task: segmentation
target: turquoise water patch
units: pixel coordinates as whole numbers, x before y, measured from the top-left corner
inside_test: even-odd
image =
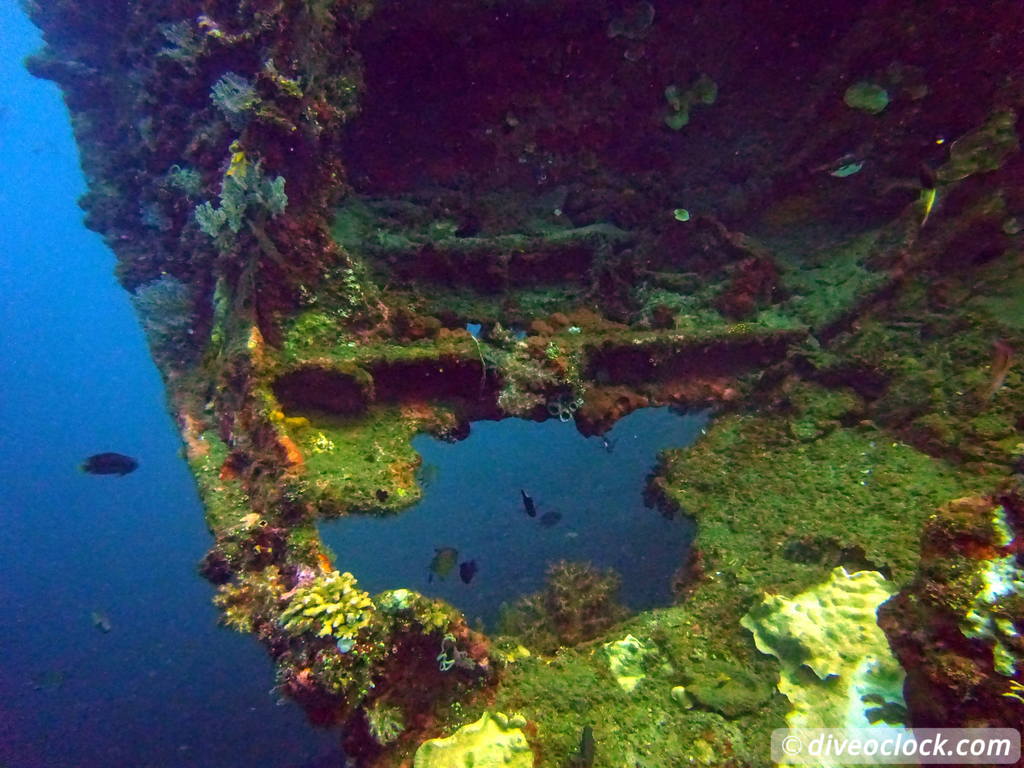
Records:
[[[392,518],[356,516],[321,523],[321,536],[336,554],[337,568],[353,572],[363,588],[375,593],[386,589],[409,588],[450,601],[472,621],[479,617],[489,629],[495,626],[501,604],[542,589],[547,565],[561,559],[590,562],[601,568],[614,568],[622,577],[621,601],[635,611],[671,603],[670,582],[675,571],[685,562],[695,527],[688,519],[668,519],[643,504],[643,489],[661,450],[693,443],[708,419],[705,414],[681,414],[664,407],[639,410],[621,420],[603,439],[582,437],[572,424],[553,419],[539,423],[515,419],[473,423],[469,437],[451,444],[421,434],[412,443],[423,459],[424,498],[419,504]],[[457,564],[474,561],[477,567],[469,584],[463,582],[458,564],[444,577],[429,569],[439,550],[457,549]],[[537,516],[528,516],[520,491],[532,497]]]

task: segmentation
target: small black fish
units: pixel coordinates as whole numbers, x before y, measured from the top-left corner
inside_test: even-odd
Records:
[[[134,471],[139,466],[137,460],[129,456],[112,452],[106,452],[90,456],[80,467],[81,471],[91,474],[100,475],[116,475],[123,476]]]
[[[459,571],[460,579],[466,584],[470,583],[479,569],[475,560],[469,560],[460,564]]]
[[[536,517],[537,513],[535,504],[531,496],[521,489],[521,494],[526,514],[531,517]]]
[[[615,441],[610,440],[605,436],[601,434],[600,438],[602,446],[607,453],[612,453],[615,445]]]
[[[596,754],[596,745],[591,725],[586,725],[582,730],[579,749],[572,761],[573,768],[590,768],[593,766]]]
[[[562,518],[561,512],[553,511],[548,511],[541,516],[539,520],[541,527],[548,528],[555,526]]]

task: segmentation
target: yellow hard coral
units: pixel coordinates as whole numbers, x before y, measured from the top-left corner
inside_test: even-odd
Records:
[[[522,716],[514,715],[510,717],[498,712],[484,712],[478,721],[461,727],[449,737],[432,739],[421,744],[414,755],[414,768],[531,768],[534,764],[534,757],[525,735],[521,729],[527,722]]]
[[[357,581],[350,572],[340,573],[336,570],[321,575],[308,585],[297,590],[281,615],[280,622],[285,630],[296,635],[311,631],[320,637],[354,638],[359,631],[370,623],[373,605],[369,594],[357,588]]]
[[[740,625],[751,632],[758,650],[779,659],[781,667],[777,688],[793,704],[786,721],[790,728],[829,727],[865,728],[876,724],[888,712],[888,723],[894,726],[899,712],[904,711],[903,688],[905,673],[892,652],[885,634],[877,623],[877,608],[892,596],[896,588],[878,571],[848,572],[843,566],[833,569],[828,580],[791,598],[768,594],[740,620]]]

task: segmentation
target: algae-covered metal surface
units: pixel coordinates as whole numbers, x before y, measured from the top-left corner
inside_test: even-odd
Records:
[[[353,765],[766,766],[773,729],[814,720],[814,725],[1011,726],[1023,722],[1024,376],[1021,372],[1024,179],[1017,115],[1024,106],[1024,53],[1010,42],[1024,32],[1019,3],[837,4],[756,8],[744,3],[327,0],[122,2],[34,0],[25,6],[48,43],[27,66],[63,87],[88,179],[85,223],[105,237],[146,332],[206,510],[211,548],[199,566],[226,625],[255,636],[275,663],[275,690],[336,734]],[[511,473],[501,451],[545,457],[523,420],[576,431],[595,455],[543,459],[566,470],[556,481]],[[437,488],[418,448],[429,438],[456,444],[470,473]],[[665,437],[633,412],[708,412],[706,427]],[[626,439],[649,451],[628,503],[613,487],[638,462],[626,459]],[[518,528],[484,526],[481,515],[514,515]],[[642,592],[657,599],[629,600],[630,580],[648,576]],[[875,679],[855,671],[869,654],[881,659]],[[454,595],[477,589],[466,615]],[[808,609],[828,628],[786,614]],[[834,647],[856,638],[861,657]]]

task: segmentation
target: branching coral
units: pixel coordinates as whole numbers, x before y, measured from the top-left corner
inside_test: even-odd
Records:
[[[627,611],[614,599],[620,583],[619,575],[613,570],[600,571],[590,564],[560,561],[549,566],[545,591],[522,598],[502,615],[502,628],[505,633],[527,638],[532,646],[545,651],[555,651],[557,647],[577,644],[594,638],[623,618]]]
[[[289,633],[295,635],[311,632],[320,637],[332,636],[341,639],[350,639],[355,637],[359,631],[370,623],[373,605],[369,594],[357,588],[355,579],[352,574],[333,571],[317,578],[307,586],[299,588],[294,594],[279,619],[281,626]]]
[[[378,702],[373,706],[366,708],[365,712],[369,733],[379,745],[386,745],[394,741],[406,729],[402,710],[396,706]]]
[[[160,361],[178,363],[190,361],[196,351],[191,334],[194,310],[192,292],[189,286],[172,276],[167,275],[140,286],[130,298],[146,335],[154,355]]]
[[[201,55],[204,43],[204,38],[193,25],[191,21],[184,20],[176,22],[166,23],[158,27],[161,34],[170,46],[159,51],[158,55],[178,62],[190,72],[194,72],[196,59]]]
[[[233,72],[227,72],[212,87],[210,99],[228,118],[233,124],[237,123],[257,106],[261,101],[252,83],[248,80]]]
[[[334,572],[317,575],[284,595],[291,598],[278,620],[281,627],[292,635],[307,633],[301,640],[291,644],[292,654],[284,659],[278,674],[283,691],[302,702],[320,701],[323,696],[338,697],[324,714],[328,719],[336,716],[339,699],[348,713],[363,707],[370,735],[382,745],[394,740],[404,729],[404,717],[400,702],[407,691],[404,680],[437,674],[440,658],[434,659],[431,651],[441,630],[452,632],[441,644],[442,655],[454,657],[454,666],[479,673],[487,670],[486,647],[467,630],[458,613],[439,600],[432,600],[406,589],[384,592],[372,604],[368,595],[357,588],[351,574]],[[388,676],[388,664],[397,664],[403,671],[398,677]],[[336,641],[332,643],[313,640],[312,635]],[[465,651],[455,649],[455,642],[464,643]]]
[[[574,394],[566,394],[547,404],[545,394],[558,387],[572,387],[575,391],[580,388],[578,375],[579,361],[570,353],[566,353],[556,344],[547,344],[540,359],[534,355],[529,344],[522,342],[513,342],[510,351],[491,345],[484,345],[482,355],[487,370],[501,371],[502,387],[498,397],[498,404],[508,415],[525,416],[545,404],[550,414],[568,422],[581,403]]]
[[[163,178],[166,185],[182,193],[189,198],[193,198],[199,195],[202,190],[202,176],[195,168],[185,167],[175,164],[167,172]]]
[[[237,142],[232,145],[232,160],[223,178],[218,207],[207,201],[195,208],[195,218],[201,230],[210,237],[216,239],[223,235],[230,241],[230,237],[239,233],[247,221],[256,235],[258,228],[256,223],[267,214],[272,218],[284,213],[288,203],[283,176],[269,178],[264,175],[261,162],[251,162]]]

